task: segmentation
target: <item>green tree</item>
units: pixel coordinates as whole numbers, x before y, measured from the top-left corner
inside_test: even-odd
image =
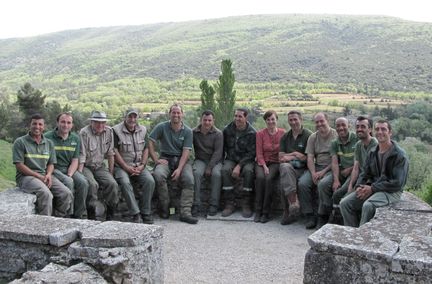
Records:
[[[33,88],[31,84],[27,82],[18,90],[17,97],[17,102],[19,109],[24,115],[25,124],[29,121],[29,119],[33,114],[37,113],[44,114],[44,106],[45,96],[43,96],[41,91],[37,89]]]
[[[209,85],[207,80],[202,80],[200,84],[201,94],[201,106],[199,110],[200,111],[209,110],[213,110],[213,112],[216,108],[215,96],[215,92],[214,88],[210,85]]]

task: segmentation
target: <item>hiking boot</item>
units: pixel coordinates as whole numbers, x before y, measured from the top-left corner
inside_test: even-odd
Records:
[[[209,216],[215,216],[217,214],[218,210],[219,209],[215,206],[211,205],[209,208],[208,213]]]
[[[263,214],[260,219],[261,224],[262,223],[266,223],[270,220],[269,215],[270,214]]]
[[[316,229],[320,229],[322,227],[326,224],[327,224],[329,217],[328,215],[319,215],[318,217],[318,221],[316,227]]]
[[[199,213],[199,206],[195,205],[193,207],[192,205],[191,213],[193,217],[198,217]]]
[[[242,207],[242,215],[244,218],[248,218],[252,217],[253,213],[249,204],[244,204]]]
[[[143,221],[140,214],[139,213],[132,216],[132,222],[135,223],[142,223]]]
[[[193,217],[194,216],[186,215],[181,215],[180,217],[180,221],[183,222],[190,224],[196,224],[198,223],[198,219]]]
[[[231,215],[232,215],[235,210],[235,209],[234,205],[230,204],[227,204],[221,214],[222,217],[227,217]]]
[[[305,228],[308,229],[313,229],[315,228],[317,224],[316,221],[316,217],[313,215],[307,215],[306,218]]]
[[[281,221],[280,222],[281,225],[288,225],[295,222],[297,219],[298,218],[294,215],[289,213],[289,210],[284,210]]]
[[[260,222],[261,217],[261,213],[259,212],[255,212],[254,221],[255,222],[257,223]]]
[[[164,208],[166,207],[161,207],[159,211],[159,214],[160,218],[164,219],[168,219],[169,217],[169,209],[168,207]]]
[[[146,224],[152,224],[154,223],[153,216],[150,214],[142,214],[142,222]]]

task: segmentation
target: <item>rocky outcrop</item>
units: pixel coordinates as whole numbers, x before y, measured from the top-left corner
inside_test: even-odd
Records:
[[[432,208],[428,205],[409,193],[404,193],[402,201],[391,206],[377,209],[375,217],[368,223],[358,228],[347,227],[327,224],[308,238],[310,249],[305,256],[304,277],[304,283],[432,283]]]

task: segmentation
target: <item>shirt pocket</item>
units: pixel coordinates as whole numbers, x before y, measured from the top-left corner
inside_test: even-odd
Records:
[[[133,152],[133,147],[132,142],[128,141],[122,141],[120,145],[120,151],[123,152]]]
[[[145,140],[143,139],[139,139],[137,142],[137,147],[136,151],[139,151],[140,152],[144,150],[145,148]]]

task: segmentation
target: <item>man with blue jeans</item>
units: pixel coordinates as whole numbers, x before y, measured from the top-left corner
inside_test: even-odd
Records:
[[[195,201],[192,210],[192,215],[198,214],[198,210],[201,204],[201,199],[200,192],[202,179],[203,177],[210,178],[211,186],[211,190],[209,203],[210,205],[208,213],[211,216],[216,215],[218,210],[221,188],[222,184],[221,175],[223,147],[223,135],[221,131],[214,126],[214,113],[209,110],[202,112],[201,122],[197,127],[193,129],[193,142],[195,154],[195,160],[193,165]]]
[[[168,121],[159,123],[151,132],[149,138],[149,154],[155,163],[154,176],[157,188],[159,200],[159,214],[161,218],[165,219],[169,218],[169,210],[170,198],[167,183],[168,177],[173,181],[180,181],[182,189],[180,204],[180,221],[191,224],[195,224],[199,221],[191,215],[191,210],[194,194],[193,189],[194,185],[194,181],[191,164],[188,161],[193,142],[192,130],[183,123],[183,111],[180,105],[175,104],[170,107],[169,114],[170,120]],[[156,143],[159,143],[160,155],[158,156],[156,152]]]
[[[73,118],[71,113],[64,112],[59,114],[57,117],[57,128],[46,133],[45,137],[53,141],[56,153],[57,162],[54,166],[55,168],[53,174],[57,178],[65,185],[69,188],[73,195],[73,202],[74,206],[71,206],[74,218],[82,218],[87,214],[86,209],[86,201],[89,187],[89,183],[83,174],[78,171],[80,148],[80,139],[78,135],[71,131],[73,126]]]
[[[146,167],[148,158],[147,137],[147,127],[137,124],[138,115],[138,111],[134,109],[130,109],[126,111],[124,121],[118,124],[113,127],[114,133],[115,166],[114,171],[115,178],[118,183],[128,207],[129,212],[132,217],[132,221],[138,223],[143,222],[147,224],[153,224],[153,219],[151,211],[151,200],[153,195],[155,184],[153,177]],[[139,198],[139,205],[135,197],[135,191]],[[135,182],[135,190],[132,183]]]

